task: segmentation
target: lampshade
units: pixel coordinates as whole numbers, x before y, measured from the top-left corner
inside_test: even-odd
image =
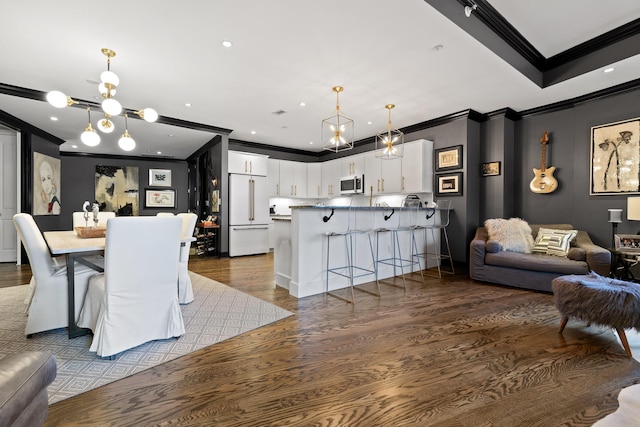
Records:
[[[640,197],[627,197],[627,220],[640,221]]]
[[[123,150],[126,151],[132,151],[135,147],[135,140],[130,136],[126,130],[125,131],[125,132],[121,137],[118,142],[119,147]]]
[[[90,111],[90,107],[87,107],[88,121],[87,126],[84,131],[81,135],[81,140],[85,145],[94,147],[100,143],[100,137],[97,133],[92,127],[91,124]]]
[[[150,108],[145,108],[142,110],[135,111],[135,112],[139,117],[148,122],[153,122],[157,121],[158,117],[159,117],[157,112],[154,109]]]
[[[115,126],[113,122],[110,120],[108,115],[105,115],[105,117],[101,119],[97,122],[97,126],[100,131],[107,134],[111,133],[115,130]]]
[[[391,117],[391,110],[396,106],[393,104],[388,104],[384,107],[388,110],[388,118],[387,127],[379,132],[376,136],[376,141],[375,148],[376,146],[375,156],[382,159],[394,159],[403,157],[404,139],[404,134],[399,130],[392,126]]]
[[[122,111],[122,107],[120,103],[116,100],[112,98],[107,98],[102,101],[101,105],[104,112],[110,115],[111,116],[115,116],[119,115]]]
[[[119,84],[119,78],[114,72],[110,71],[105,71],[101,73],[101,82],[106,85],[109,84],[113,86],[114,88],[118,86]]]
[[[608,222],[614,223],[618,223],[622,222],[622,209],[608,209]]]
[[[321,141],[324,149],[336,152],[352,149],[354,137],[354,121],[343,114],[340,109],[339,100],[339,93],[345,89],[340,86],[336,86],[332,89],[336,94],[336,111],[334,115],[323,120],[322,125]]]

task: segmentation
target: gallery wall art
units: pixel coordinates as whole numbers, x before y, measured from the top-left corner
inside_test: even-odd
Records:
[[[33,196],[33,215],[59,215],[61,210],[60,189],[60,159],[48,156],[34,151],[33,156],[34,168],[33,185],[34,189]]]
[[[116,216],[135,216],[139,215],[139,172],[138,167],[104,166],[97,165],[95,175],[95,199],[99,205],[99,211],[116,212]]]

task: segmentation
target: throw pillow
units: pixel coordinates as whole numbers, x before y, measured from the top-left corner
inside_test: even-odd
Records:
[[[564,230],[540,228],[533,247],[532,252],[565,257],[568,254],[571,240],[577,235],[578,230]]]
[[[533,245],[533,239],[531,229],[527,222],[519,218],[512,218],[508,219],[487,219],[484,224],[487,229],[489,239],[497,241],[501,247],[503,251],[509,251],[529,254]]]

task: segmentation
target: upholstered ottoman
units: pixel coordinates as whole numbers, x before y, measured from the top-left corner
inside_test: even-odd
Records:
[[[561,334],[570,317],[576,318],[589,323],[597,324],[614,328],[617,332],[628,356],[631,357],[631,351],[624,330],[626,328],[634,328],[640,331],[640,284],[603,277],[595,273],[591,273],[587,275],[565,275],[553,279],[552,286],[555,304],[563,317],[561,323],[559,331]]]

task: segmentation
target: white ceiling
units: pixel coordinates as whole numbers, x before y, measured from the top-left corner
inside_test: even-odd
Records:
[[[2,4],[0,82],[40,91],[61,90],[73,98],[94,100],[100,73],[106,69],[106,59],[99,50],[104,47],[117,51],[110,68],[121,77],[116,97],[127,108],[153,107],[163,116],[233,130],[229,138],[319,152],[321,121],[335,112],[335,95],[330,88],[338,84],[346,87],[340,98],[341,110],[355,121],[356,140],[370,137],[386,126],[385,104],[394,103],[393,125],[400,128],[471,108],[483,114],[507,107],[517,111],[546,105],[640,78],[640,55],[618,62],[613,73],[594,71],[543,89],[529,80],[423,0],[326,0],[313,2],[296,0],[189,0],[178,2],[170,0],[112,0],[106,8],[97,2],[34,0]],[[546,58],[640,17],[640,2],[633,0],[606,2],[599,0],[488,0]],[[92,150],[79,142],[79,135],[86,126],[87,112],[77,108],[55,109],[47,103],[0,94],[0,109],[66,141],[61,150],[124,155],[115,142],[123,130],[123,118],[116,118],[117,131]],[[129,119],[129,132],[138,143],[131,155],[161,155],[184,159],[212,138],[215,133]],[[222,40],[232,40],[233,48],[222,47]],[[92,112],[93,123],[100,115]]]

